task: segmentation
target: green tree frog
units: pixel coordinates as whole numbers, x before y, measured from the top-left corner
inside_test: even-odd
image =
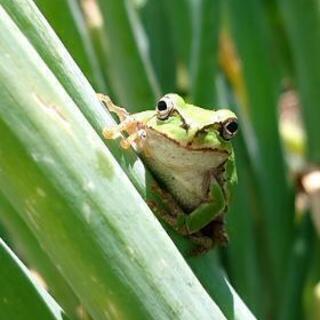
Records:
[[[107,96],[98,95],[110,111],[116,113],[120,120],[119,125],[111,128],[105,128],[103,134],[106,139],[114,139],[121,137],[121,145],[124,149],[132,146],[141,156],[144,162],[159,182],[162,190],[160,194],[173,198],[179,206],[180,211],[172,206],[174,213],[167,221],[176,231],[190,238],[205,251],[213,247],[216,243],[225,244],[228,239],[224,227],[224,216],[228,208],[232,186],[237,180],[232,144],[230,140],[235,136],[238,130],[238,123],[236,115],[228,109],[212,110],[204,109],[185,102],[183,98],[176,94],[166,94],[157,103],[153,110],[130,114],[123,108],[115,106]]]

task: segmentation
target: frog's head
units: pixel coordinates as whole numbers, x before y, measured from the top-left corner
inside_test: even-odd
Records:
[[[186,103],[183,98],[176,94],[167,94],[158,101],[154,115],[144,124],[150,129],[179,144],[180,146],[195,150],[203,150],[230,151],[232,147],[230,141],[236,134],[238,130],[238,123],[236,115],[231,111],[227,109],[213,110],[208,110]]]

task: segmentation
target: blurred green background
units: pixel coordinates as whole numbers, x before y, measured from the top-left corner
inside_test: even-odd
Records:
[[[227,226],[230,237],[230,246],[219,250],[218,258],[230,282],[244,302],[258,319],[320,319],[320,257],[318,233],[320,229],[320,179],[317,173],[320,161],[320,2],[316,0],[144,0],[35,0],[37,5],[93,87],[95,91],[107,94],[118,104],[133,112],[153,108],[157,99],[165,93],[176,92],[184,96],[187,101],[205,108],[231,107],[239,116],[241,130],[234,143],[239,180],[227,218]],[[1,235],[14,247],[19,247],[19,236],[13,237],[3,208],[1,219]],[[67,296],[69,288],[57,288]]]

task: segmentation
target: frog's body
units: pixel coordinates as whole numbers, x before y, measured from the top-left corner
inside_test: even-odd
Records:
[[[216,169],[223,165],[230,154],[225,150],[213,149],[206,147],[202,148],[191,143],[182,145],[173,140],[166,135],[155,130],[147,127],[146,134],[149,138],[145,141],[142,153],[144,156],[144,160],[168,190],[177,200],[186,211],[190,212],[204,202],[208,201],[209,189],[211,180],[215,179]]]
[[[123,109],[106,103],[109,109],[117,113],[121,121],[117,128],[106,129],[104,133],[107,138],[116,138],[119,132],[126,131],[130,136],[122,142],[122,146],[127,147],[132,144],[142,156],[145,162],[161,183],[176,200],[186,213],[182,223],[180,217],[176,223],[176,231],[183,230],[183,234],[198,235],[216,220],[221,224],[221,218],[228,207],[230,186],[236,181],[236,173],[234,165],[233,149],[230,140],[237,130],[237,117],[228,109],[214,111],[203,109],[184,102],[182,98],[175,94],[168,94],[159,101],[156,110],[142,112],[130,115]]]

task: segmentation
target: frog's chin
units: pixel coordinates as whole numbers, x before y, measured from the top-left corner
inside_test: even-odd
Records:
[[[205,143],[204,141],[199,143],[199,141],[195,140],[191,140],[191,141],[185,144],[181,144],[181,146],[189,150],[208,151],[229,155],[229,151],[220,147],[222,146],[219,144]]]

